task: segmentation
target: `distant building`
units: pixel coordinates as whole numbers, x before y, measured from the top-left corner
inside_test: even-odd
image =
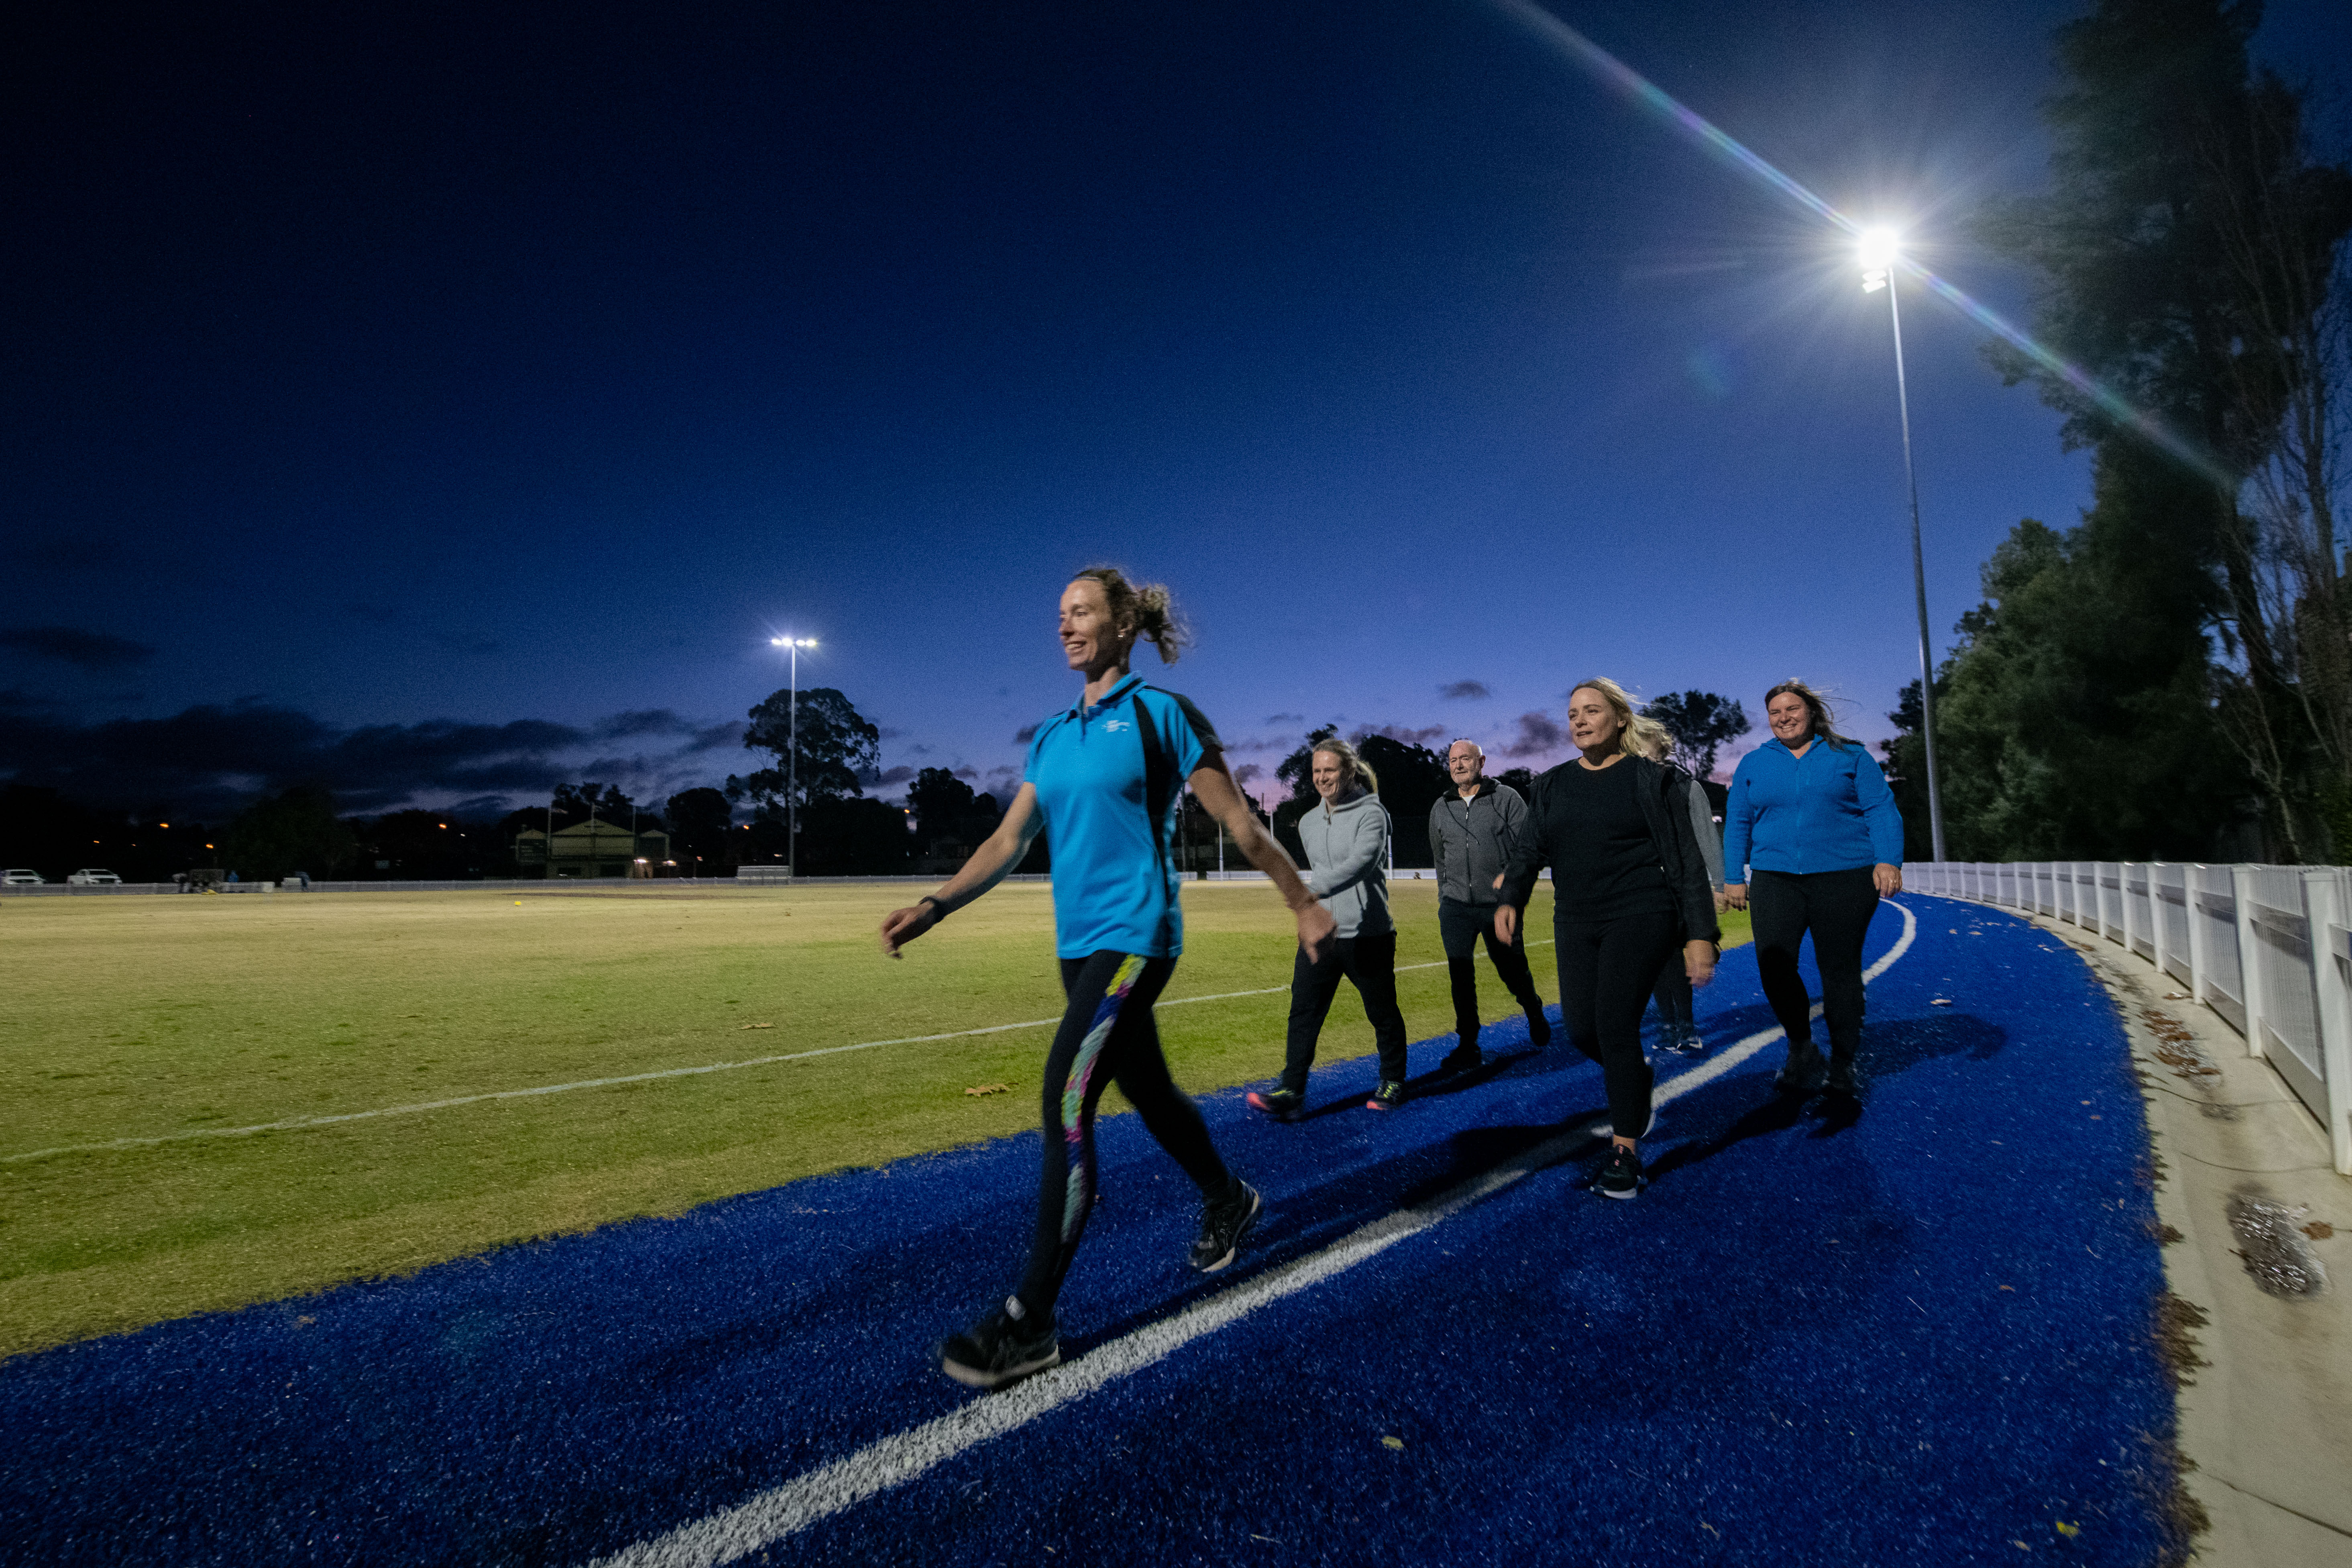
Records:
[[[668,835],[659,831],[635,832],[619,825],[593,819],[556,831],[551,838],[541,829],[526,829],[517,835],[514,847],[518,867],[523,876],[555,879],[646,878],[677,875],[675,865],[671,865]]]

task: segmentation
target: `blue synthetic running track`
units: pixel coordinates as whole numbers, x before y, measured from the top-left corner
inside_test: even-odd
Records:
[[[1184,1267],[1197,1198],[1130,1115],[1103,1124],[1101,1205],[1061,1307],[1067,1366],[1001,1394],[973,1395],[934,1372],[927,1348],[1001,1296],[1019,1271],[1036,1182],[1035,1134],[822,1179],[368,1284],[22,1357],[0,1365],[0,1555],[39,1563],[797,1563],[1853,1564],[2157,1561],[2173,1404],[2148,1334],[2160,1281],[2143,1118],[2117,1017],[2077,954],[2030,923],[1974,906],[1907,895],[1879,911],[1870,958],[1911,942],[1872,983],[1861,1107],[1773,1099],[1777,1038],[1725,1068],[1737,1043],[1771,1029],[1748,951],[1734,951],[1699,1005],[1709,1056],[1655,1058],[1671,1097],[1645,1149],[1654,1184],[1637,1203],[1605,1202],[1589,1191],[1604,1110],[1597,1068],[1490,1027],[1490,1066],[1383,1115],[1364,1111],[1369,1057],[1318,1071],[1305,1123],[1267,1124],[1229,1090],[1202,1102],[1228,1160],[1265,1192],[1268,1214],[1240,1266],[1205,1279]],[[1432,1070],[1451,1037],[1414,1047],[1414,1067]]]

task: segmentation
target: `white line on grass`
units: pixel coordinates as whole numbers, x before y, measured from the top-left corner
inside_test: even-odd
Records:
[[[881,1440],[727,1509],[597,1560],[592,1568],[714,1568],[766,1547],[1150,1365],[1256,1310],[1339,1275],[1570,1154],[1601,1133],[1591,1122],[1545,1142],[1431,1201],[1373,1220],[1324,1248],[1097,1348],[1072,1363],[961,1406],[948,1415]],[[1667,1082],[1653,1097],[1660,1104],[1700,1088],[1748,1059],[1784,1033],[1777,1026],[1741,1039],[1710,1061]],[[1864,973],[1865,983],[1880,976],[1909,950],[1916,935],[1916,917],[1899,903],[1905,929],[1898,942]]]
[[[587,1089],[729,1071],[898,1045],[934,1042],[1055,1026],[1061,1019],[1047,1018],[937,1034],[865,1042],[730,1061],[468,1095],[352,1112],[294,1118],[230,1128],[185,1130],[167,1134],[130,1137],[87,1144],[53,1147],[0,1156],[1,1164],[59,1155],[121,1150],[195,1139],[245,1137],[275,1131],[306,1130],[354,1121],[410,1115],[479,1103],[552,1095]],[[1161,1000],[1157,1006],[1171,1006],[1277,994],[1290,989],[1286,985],[1255,990]],[[1444,961],[1399,966],[1400,972],[1443,967]],[[1549,939],[1527,945],[1548,945]]]

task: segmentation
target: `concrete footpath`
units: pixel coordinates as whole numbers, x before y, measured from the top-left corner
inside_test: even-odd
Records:
[[[2147,1101],[2168,1292],[2165,1339],[2182,1382],[2179,1398],[2180,1449],[2188,1461],[2181,1523],[2196,1530],[2193,1562],[2210,1568],[2352,1568],[2352,1181],[2333,1172],[2324,1128],[2238,1034],[2188,995],[2187,987],[2124,948],[2050,919],[2037,922],[2082,952],[2122,1010]]]

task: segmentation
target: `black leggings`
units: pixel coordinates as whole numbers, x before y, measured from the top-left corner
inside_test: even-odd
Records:
[[[1282,1088],[1304,1093],[1322,1028],[1342,977],[1354,982],[1373,1030],[1383,1080],[1402,1081],[1406,1076],[1406,1028],[1396,997],[1394,969],[1397,938],[1394,931],[1333,941],[1319,963],[1310,963],[1302,946],[1296,955]]]
[[[1447,960],[1457,1035],[1464,1045],[1475,1045],[1482,1026],[1477,998],[1475,956],[1478,941],[1483,936],[1488,954],[1506,986],[1525,1013],[1540,1014],[1545,1005],[1533,982],[1526,950],[1524,926],[1515,932],[1514,942],[1504,944],[1494,935],[1495,905],[1479,906],[1441,898],[1439,909],[1441,940]]]
[[[1563,1021],[1575,1047],[1601,1065],[1614,1132],[1638,1139],[1648,1128],[1654,1077],[1641,1045],[1641,1019],[1662,969],[1677,952],[1678,921],[1673,913],[1625,915],[1595,922],[1554,922]]]
[[[1871,866],[1808,875],[1754,870],[1749,891],[1753,934],[1763,989],[1775,1017],[1787,1033],[1792,1051],[1811,1044],[1810,998],[1799,969],[1799,945],[1810,930],[1822,982],[1823,1009],[1834,1061],[1852,1061],[1859,1045],[1865,1010],[1862,960],[1865,934],[1879,900]]]
[[[1094,1125],[1097,1103],[1107,1083],[1115,1080],[1150,1133],[1210,1199],[1226,1194],[1234,1180],[1217,1152],[1197,1107],[1171,1080],[1150,1010],[1178,962],[1105,951],[1082,960],[1060,961],[1067,1006],[1048,1056],[1042,1092],[1044,1146],[1036,1229],[1028,1266],[1017,1293],[1025,1309],[1050,1317],[1095,1198],[1097,1181]]]

